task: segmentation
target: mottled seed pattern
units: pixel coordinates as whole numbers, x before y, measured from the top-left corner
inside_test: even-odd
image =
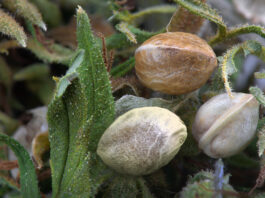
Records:
[[[187,137],[186,127],[178,116],[166,109],[155,107],[144,107],[142,108],[138,108],[131,110],[118,118],[105,132],[101,138],[98,147],[97,153],[105,163],[118,172],[131,175],[144,175],[152,172],[167,164],[176,154]]]

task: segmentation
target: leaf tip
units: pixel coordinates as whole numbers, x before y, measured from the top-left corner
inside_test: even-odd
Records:
[[[47,31],[47,27],[45,23],[43,21],[42,24],[41,22],[39,26],[45,31]]]
[[[59,82],[60,78],[59,77],[53,76],[52,78],[57,84]]]
[[[23,48],[27,47],[26,40],[22,39],[24,40],[19,40],[19,44],[23,47],[25,47]]]
[[[85,13],[85,12],[81,6],[79,4],[77,7],[77,13],[81,14]]]

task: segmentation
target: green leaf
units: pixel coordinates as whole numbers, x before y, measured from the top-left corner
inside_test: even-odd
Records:
[[[249,24],[241,26],[232,28],[226,32],[226,33],[225,37],[220,37],[217,35],[212,38],[209,42],[210,45],[214,45],[220,42],[222,42],[228,39],[230,39],[237,36],[242,34],[255,33],[259,35],[264,38],[265,38],[265,31],[264,27],[263,27],[256,25],[247,25]]]
[[[190,178],[186,187],[184,187],[180,193],[180,198],[194,198],[198,197],[209,198],[216,197],[215,185],[214,181],[215,175],[211,172],[205,171],[201,171],[194,176]],[[233,188],[229,183],[229,175],[225,175],[223,178],[223,183],[222,181],[223,186],[223,190],[226,191],[236,194],[236,192]],[[231,196],[225,196],[228,198],[236,197],[232,194]]]
[[[265,62],[265,47],[263,46],[262,45],[262,50],[259,56],[259,58]]]
[[[132,45],[136,45],[130,41],[125,34],[121,33],[119,34],[115,34],[110,36],[106,38],[106,45],[109,50],[111,49],[120,48],[126,48]],[[130,32],[135,36],[138,44],[140,44],[151,37],[155,35],[161,33],[166,31],[164,29],[157,32],[149,32],[142,30],[130,25],[127,26],[127,27]]]
[[[17,128],[19,126],[19,122],[16,120],[10,117],[1,111],[0,112],[0,131],[1,129],[7,134],[13,134],[13,133]]]
[[[129,41],[130,41],[135,44],[137,44],[137,41],[135,35],[129,30],[128,25],[127,23],[123,22],[121,23],[116,26],[117,30],[118,30],[123,33],[125,34]]]
[[[260,157],[264,154],[265,146],[265,118],[263,118],[259,120],[257,128],[256,132],[257,130],[258,132],[258,140],[257,144],[258,150],[258,154]]]
[[[49,69],[48,65],[44,64],[37,63],[35,64],[30,65],[15,73],[13,77],[14,79],[14,80],[18,81],[29,80],[41,78],[41,77],[46,76],[49,74]]]
[[[28,49],[33,53],[41,60],[46,63],[59,63],[68,65],[71,59],[75,54],[76,53],[71,50],[58,44],[53,44],[48,47],[43,45],[35,40],[35,39],[32,38],[28,40],[28,44],[27,49]]]
[[[145,180],[141,177],[134,177],[116,174],[112,176],[111,184],[107,187],[109,188],[104,191],[104,198],[110,198],[108,197],[115,198],[137,198],[135,197],[144,198],[153,198],[152,194],[151,193],[145,183]]]
[[[156,6],[152,6],[139,11],[140,12],[132,13],[134,14],[130,14],[125,18],[124,16],[123,20],[129,23],[132,23],[139,18],[144,17],[147,15],[156,14],[170,14],[174,12],[175,12],[176,8],[175,6],[169,5],[154,5]]]
[[[134,68],[135,64],[135,57],[132,57],[130,58],[124,62],[111,69],[111,73],[110,71],[111,76],[115,77],[119,77],[123,76]]]
[[[45,46],[33,38],[30,38],[28,41],[27,49],[31,51],[35,56],[41,60],[46,63],[58,63],[62,64],[69,65],[70,61],[76,54],[74,51],[68,48],[61,46],[63,45],[55,44],[47,45]],[[8,53],[8,50],[12,48],[18,48],[21,46],[18,46],[17,42],[13,40],[7,40],[9,41],[4,41],[0,43],[0,53]]]
[[[258,140],[257,144],[258,148],[258,152],[259,156],[262,156],[264,154],[265,146],[265,124],[260,131],[258,133]]]
[[[77,28],[78,48],[85,49],[85,56],[84,60],[81,64],[81,66],[77,69],[80,80],[80,82],[83,87],[85,93],[84,93],[89,104],[88,119],[89,119],[93,116],[94,123],[92,128],[97,127],[94,129],[98,132],[91,133],[93,141],[90,141],[91,151],[96,151],[98,141],[107,126],[111,124],[114,118],[114,100],[113,98],[108,74],[105,67],[100,48],[96,42],[91,31],[89,20],[87,16],[83,10],[79,7],[77,14]]]
[[[262,50],[262,46],[259,42],[252,40],[250,40],[242,44],[242,48],[244,52],[245,57],[246,56],[250,54],[252,54],[258,56],[261,54]]]
[[[247,25],[249,24],[238,27],[232,28],[227,32],[227,38],[234,37],[236,35],[242,34],[255,33],[259,35],[264,38],[265,38],[265,28],[261,26],[255,25]]]
[[[0,172],[0,185],[1,187],[5,186],[14,190],[18,192],[20,192],[20,187],[19,189],[18,183],[17,183],[12,179],[14,178],[11,178],[8,176]]]
[[[265,97],[263,92],[260,88],[256,87],[250,87],[249,89],[250,93],[254,96],[261,105],[265,106]]]
[[[3,83],[7,88],[11,88],[10,87],[12,83],[12,75],[11,71],[4,58],[0,56],[0,83]]]
[[[209,20],[217,24],[218,26],[219,31],[218,33],[218,37],[224,37],[226,34],[226,30],[227,28],[221,17],[214,9],[210,8],[210,6],[205,3],[200,2],[202,1],[196,0],[175,0],[176,3],[190,11],[192,13],[196,15],[198,15]]]
[[[30,0],[30,2],[34,3],[38,8],[42,14],[43,16],[44,21],[49,25],[53,27],[58,26],[61,22],[62,18],[61,13],[59,8],[58,3],[48,0]]]
[[[26,43],[27,37],[22,27],[10,16],[1,9],[0,10],[0,32],[12,38],[15,38],[22,47],[26,47]]]
[[[54,88],[54,82],[50,77],[50,70],[48,64],[37,63],[28,66],[20,70],[14,74],[13,79],[16,81],[26,81],[27,88],[30,90],[39,97],[39,98],[43,103],[44,104],[48,104],[50,101],[52,97]]]
[[[244,153],[240,153],[236,155],[230,157],[225,160],[225,165],[226,163],[228,167],[229,166],[238,168],[247,169],[255,169],[259,167],[259,161],[252,158]]]
[[[258,79],[265,79],[265,73],[263,72],[255,72],[254,75],[255,78]]]
[[[80,50],[75,58],[72,62],[70,69],[67,71],[66,75],[62,77],[58,83],[57,88],[55,95],[58,97],[61,97],[64,93],[69,85],[70,85],[73,80],[77,78],[77,74],[76,70],[81,64],[84,60],[84,50]]]
[[[97,143],[105,130],[114,120],[114,100],[111,93],[111,88],[108,74],[105,67],[99,46],[95,40],[91,30],[90,23],[87,14],[80,6],[77,11],[77,33],[79,53],[73,62],[66,75],[57,83],[57,87],[54,98],[48,109],[49,136],[51,147],[51,157],[52,179],[53,197],[93,197],[104,180],[110,176],[110,172],[96,154]]]
[[[144,16],[158,13],[156,14],[170,14],[175,12],[176,8],[176,6],[168,5],[154,5],[156,6],[151,6],[140,11],[129,15],[128,20],[124,20],[127,22],[131,23],[137,19],[142,17],[146,17]]]
[[[52,175],[52,183],[53,197],[58,197],[61,182],[66,160],[67,159],[67,155],[69,144],[69,133],[68,135],[69,128],[68,113],[66,107],[62,98],[58,98],[60,99],[54,99],[51,103],[48,108],[48,112],[47,116],[49,128],[49,132],[50,150],[51,148],[50,157],[51,160],[50,163]]]
[[[256,198],[261,198],[265,197],[265,193],[263,192],[257,194],[253,197]]]
[[[47,75],[48,76],[39,77],[41,78],[26,81],[26,85],[29,90],[31,90],[32,93],[37,95],[42,103],[46,105],[48,105],[50,102],[52,98],[54,89],[55,87],[55,82]]]
[[[117,117],[123,114],[132,109],[137,108],[151,106],[156,106],[169,109],[169,110],[173,111],[177,105],[177,104],[181,102],[178,100],[169,101],[161,98],[154,98],[146,99],[144,98],[131,95],[125,95],[116,101],[115,105],[116,117]]]
[[[158,5],[149,7],[145,9],[138,11],[140,12],[131,13],[127,10],[126,9],[122,9],[122,7],[116,3],[111,2],[111,9],[113,10],[113,14],[115,14],[108,20],[115,18],[121,21],[132,24],[134,21],[138,19],[147,15],[154,14],[164,14],[173,13],[176,9],[176,7],[171,5]]]
[[[259,119],[256,131],[257,133],[258,139],[257,144],[258,150],[258,154],[261,158],[262,154],[264,158],[263,152],[264,154],[265,146],[265,117],[264,117],[260,119]],[[261,163],[262,165],[263,160],[260,161],[262,161]]]
[[[140,177],[140,178],[137,179],[137,182],[139,186],[141,194],[143,198],[153,198],[153,196],[149,190],[145,183],[145,180],[144,179]]]
[[[40,13],[34,4],[32,4],[26,0],[3,0],[3,4],[6,8],[20,16],[28,20],[32,23],[38,26],[44,30],[45,32],[47,28],[45,24],[42,19],[42,17]]]
[[[105,196],[103,197],[109,198],[107,197],[116,198],[133,198],[137,197],[138,193],[136,178],[131,177],[127,176],[127,177],[120,175],[116,175],[112,181],[110,187],[109,185],[109,189],[105,192]]]
[[[18,159],[19,168],[20,172],[20,177],[21,193],[23,197],[24,198],[30,198],[28,197],[36,198],[40,198],[40,193],[38,188],[38,184],[37,177],[36,175],[34,166],[27,151],[16,141],[8,136],[3,134],[0,134],[0,142],[2,142],[8,145],[12,150],[15,154]]]
[[[228,50],[223,56],[220,60],[219,58],[222,71],[222,78],[224,81],[225,88],[230,97],[233,97],[232,94],[231,88],[228,80],[230,75],[238,73],[239,69],[242,65],[245,56],[251,54],[259,56],[261,54],[262,50],[262,45],[256,41],[249,40],[241,44],[235,46]]]

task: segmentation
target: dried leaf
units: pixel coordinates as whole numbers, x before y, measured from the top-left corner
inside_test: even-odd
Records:
[[[169,23],[166,28],[168,32],[178,32],[176,31],[182,32],[197,33],[200,29],[204,21],[205,20],[201,17],[197,15],[191,13],[186,9],[182,7],[181,7],[179,8],[178,8],[171,18],[171,19]],[[204,2],[205,2],[205,0],[201,1]]]
[[[18,168],[18,164],[17,160],[13,161],[0,161],[0,170],[11,170],[15,168]]]
[[[142,85],[136,77],[137,76],[130,76],[126,77],[120,78],[115,78],[111,79],[112,92],[114,93],[115,92],[126,87],[126,86],[130,87],[133,91],[135,95],[140,96],[142,92],[143,87]]]
[[[43,164],[42,155],[50,151],[50,145],[48,137],[48,132],[43,132],[45,133],[40,133],[35,136],[32,142],[32,152],[35,159],[38,165],[38,167],[40,170],[43,166]]]
[[[185,8],[191,12],[192,13],[207,19],[217,24],[219,29],[218,36],[222,37],[226,35],[226,30],[227,28],[221,16],[213,9],[207,4],[200,2],[202,1],[194,0],[175,0],[176,4],[177,3],[184,8]]]

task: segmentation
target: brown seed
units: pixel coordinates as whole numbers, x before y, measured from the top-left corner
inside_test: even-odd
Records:
[[[145,86],[154,90],[173,95],[183,94],[191,92],[201,87],[206,82],[217,65],[217,60],[215,54],[210,46],[203,40],[194,34],[179,32],[167,32],[152,37],[146,41],[136,50],[135,55],[136,63],[135,67],[137,76]]]

